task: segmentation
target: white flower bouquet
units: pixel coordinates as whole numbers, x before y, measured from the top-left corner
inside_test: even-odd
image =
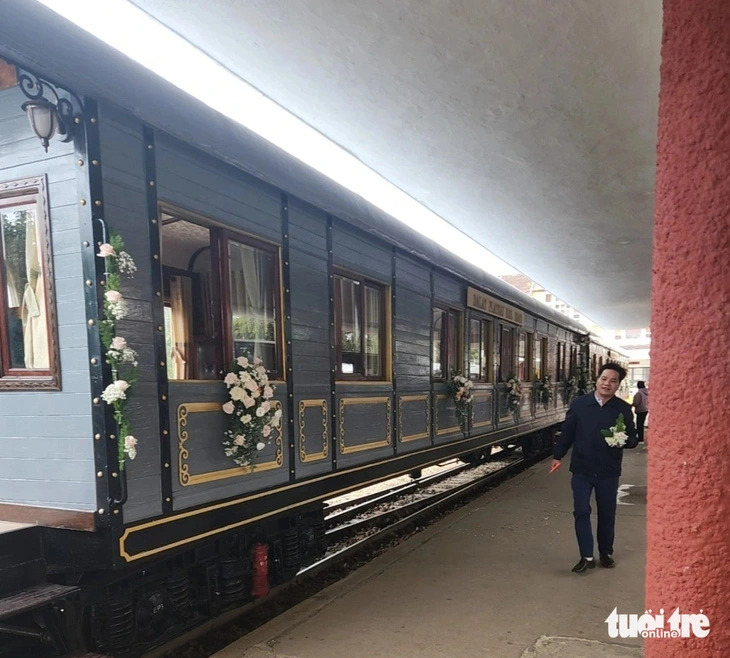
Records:
[[[275,387],[269,383],[268,377],[260,359],[256,358],[251,361],[247,356],[241,356],[234,361],[224,379],[230,399],[222,405],[222,411],[229,416],[230,427],[225,433],[226,438],[223,442],[225,454],[241,466],[252,466],[257,454],[265,448],[280,425],[282,413],[273,402]]]
[[[521,381],[512,375],[507,382],[508,406],[510,411],[515,417],[519,417],[521,407],[522,395]]]
[[[551,375],[547,374],[537,381],[539,391],[540,401],[546,410],[549,408],[552,402],[553,398]]]
[[[569,404],[578,392],[579,388],[579,383],[577,377],[572,376],[565,380],[563,394],[565,404]]]
[[[616,424],[607,429],[600,430],[607,444],[612,447],[622,448],[626,443],[628,438],[623,414],[619,414],[616,421]]]
[[[471,405],[473,401],[473,390],[474,386],[472,381],[459,373],[453,372],[451,377],[447,383],[447,388],[453,399],[455,405],[457,417],[460,425],[461,431],[466,435],[468,428],[468,422],[471,410]]]

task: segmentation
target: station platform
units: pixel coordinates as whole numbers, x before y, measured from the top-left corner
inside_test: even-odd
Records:
[[[353,658],[464,657],[535,658],[548,656],[566,658],[643,656],[642,639],[610,639],[605,621],[616,606],[619,613],[643,614],[646,540],[646,478],[647,448],[642,446],[625,452],[617,515],[614,570],[597,567],[581,575],[570,572],[579,557],[574,531],[568,457],[556,473],[549,474],[551,459],[538,464],[410,538],[353,573],[215,654],[215,658]]]

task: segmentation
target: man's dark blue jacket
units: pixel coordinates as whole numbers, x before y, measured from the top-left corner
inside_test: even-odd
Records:
[[[623,449],[609,446],[600,430],[615,426],[618,415],[622,413],[628,437],[625,448],[634,448],[638,444],[631,406],[626,402],[614,396],[601,407],[596,399],[595,394],[592,392],[577,398],[572,402],[562,427],[562,431],[554,447],[554,459],[562,459],[572,445],[573,447],[570,468],[570,472],[596,477],[618,477],[621,473]]]

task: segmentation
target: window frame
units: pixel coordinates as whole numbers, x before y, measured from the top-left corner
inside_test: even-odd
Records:
[[[211,302],[217,311],[213,315],[216,340],[216,371],[227,370],[234,357],[233,348],[232,306],[230,284],[229,252],[228,244],[230,240],[258,249],[272,253],[274,257],[274,280],[273,284],[277,303],[275,315],[275,363],[272,369],[266,370],[270,381],[284,381],[284,361],[283,293],[281,283],[281,246],[277,243],[267,241],[221,224],[205,216],[163,202],[159,204],[158,215],[167,215],[174,219],[196,225],[209,230],[211,267]],[[164,282],[165,271],[172,274],[182,274],[186,271],[164,264],[164,236],[161,236],[161,264]],[[195,362],[196,376],[189,379],[169,379],[170,382],[211,382],[219,379],[201,379],[198,375],[199,371],[197,362]]]
[[[55,288],[52,257],[50,217],[47,180],[45,175],[0,182],[0,208],[4,209],[22,205],[35,204],[40,257],[43,269],[46,311],[47,346],[49,363],[47,369],[38,369],[6,367],[10,362],[10,347],[8,341],[9,332],[8,317],[9,313],[3,256],[4,250],[0,244],[0,290],[2,294],[0,301],[0,390],[61,390],[60,355],[58,333]]]
[[[549,373],[548,354],[548,337],[535,332],[534,337],[535,342],[534,357],[540,356],[540,367],[538,372],[537,362],[533,360],[533,369],[535,380],[540,379]]]
[[[578,360],[577,362],[578,349],[576,345],[570,343],[570,351],[568,371],[568,378],[575,377],[578,375]]]
[[[431,340],[430,371],[431,379],[436,382],[444,382],[448,380],[452,371],[457,372],[463,372],[463,312],[447,305],[439,303],[433,303],[431,311]],[[440,356],[442,365],[441,370],[442,374],[439,376],[434,375],[433,346],[434,323],[433,319],[435,310],[441,311],[446,322],[444,323],[442,318],[442,331],[441,352]],[[456,364],[449,363],[448,354],[448,345],[450,341],[449,323],[448,320],[450,316],[454,317],[454,325],[456,328],[456,343],[455,347],[456,357]]]
[[[335,367],[336,381],[347,382],[386,382],[391,381],[390,370],[390,336],[391,332],[390,311],[390,286],[382,282],[344,268],[334,267],[332,271],[333,277],[340,277],[356,281],[363,287],[359,302],[360,332],[360,353],[363,360],[363,370],[366,370],[366,351],[365,310],[366,296],[364,292],[367,287],[378,289],[381,294],[381,306],[380,310],[383,321],[379,334],[381,375],[351,374],[342,372],[342,347],[339,328],[341,321],[338,317],[336,295],[333,294],[333,313],[335,341]]]
[[[556,374],[555,381],[558,382],[566,380],[565,357],[566,343],[563,341],[557,340],[556,367]]]
[[[516,360],[517,376],[521,381],[528,382],[533,381],[534,373],[533,353],[534,333],[523,329],[518,329],[517,333]],[[525,378],[520,378],[520,367],[519,361],[520,355],[520,340],[524,335],[525,341],[524,368]]]
[[[467,363],[468,377],[473,381],[479,383],[493,383],[494,377],[494,349],[493,340],[494,322],[490,318],[472,313],[469,317],[468,326],[468,345],[467,352],[471,351],[471,322],[478,322],[480,330],[480,356],[482,352],[481,346],[484,346],[485,363],[482,367],[480,358],[480,372],[486,373],[484,377],[474,375],[470,370],[471,364],[471,359],[467,357]]]
[[[283,300],[281,282],[281,246],[225,228],[211,229],[211,237],[215,237],[218,243],[217,258],[213,262],[213,266],[218,265],[220,293],[221,323],[221,330],[223,347],[224,369],[226,369],[228,362],[234,359],[233,342],[232,303],[230,280],[230,267],[226,267],[230,260],[229,242],[233,241],[272,254],[274,258],[273,268],[274,272],[273,288],[276,300],[274,345],[275,351],[275,367],[267,371],[267,376],[273,380],[284,380],[283,319],[282,308]]]
[[[498,382],[503,383],[507,382],[511,376],[517,377],[517,338],[518,328],[512,325],[501,322],[498,323],[499,329],[499,362],[497,376]],[[508,369],[505,373],[503,361],[503,339],[505,331],[509,337],[509,354],[511,358],[511,362]]]

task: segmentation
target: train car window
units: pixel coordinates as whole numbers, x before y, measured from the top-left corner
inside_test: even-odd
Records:
[[[517,376],[519,380],[526,381],[530,379],[530,375],[529,366],[530,362],[529,358],[529,346],[531,342],[527,333],[520,331],[518,336],[517,357]]]
[[[334,278],[335,294],[335,323],[337,366],[338,377],[344,379],[383,379],[385,371],[385,287],[371,281],[348,274],[336,274]]]
[[[454,310],[434,307],[432,314],[432,378],[437,379],[446,379],[452,371],[457,371],[461,369],[459,332],[460,322],[460,313]]]
[[[162,214],[161,248],[163,279],[165,326],[165,336],[168,358],[168,378],[175,380],[198,379],[217,379],[223,365],[219,307],[219,279],[214,267],[215,239],[214,231],[207,227],[175,217]]]
[[[446,317],[447,323],[446,359],[449,370],[460,371],[460,365],[458,357],[459,350],[458,329],[459,323],[457,314],[453,312],[449,312]]]
[[[277,319],[279,315],[278,292],[278,253],[274,247],[248,244],[238,239],[227,238],[225,242],[228,266],[226,275],[228,308],[225,326],[230,327],[233,359],[245,355],[260,359],[269,374],[281,374],[279,363],[279,345],[277,327]]]
[[[499,381],[502,382],[506,381],[515,374],[515,329],[501,325],[500,332],[500,343],[499,350],[500,358],[498,372]]]
[[[468,353],[469,357],[468,363],[469,373],[469,377],[473,380],[481,380],[483,375],[483,365],[484,360],[483,345],[481,334],[481,321],[472,318],[469,323],[469,349]]]
[[[490,321],[471,318],[469,325],[469,361],[468,366],[470,378],[475,381],[490,382],[492,378],[492,324]]]
[[[445,323],[444,319],[447,312],[434,307],[432,314],[432,376],[437,379],[444,377],[445,367],[446,366],[442,348],[445,336]]]
[[[168,377],[173,380],[195,380],[218,379],[222,370],[236,357],[244,355],[260,359],[270,376],[276,377],[282,374],[281,362],[278,247],[164,212],[162,216],[162,255],[166,346],[168,355]]]
[[[565,366],[565,342],[558,341],[557,345],[556,366],[556,381],[560,381],[564,380]]]
[[[536,336],[535,339],[536,343],[535,348],[535,379],[537,380],[542,378],[546,374],[545,370],[548,362],[548,337]]]
[[[55,319],[55,297],[53,285],[52,258],[48,248],[50,244],[48,206],[45,176],[0,184],[0,289],[2,296],[0,307],[0,388],[33,388],[54,389],[60,388],[57,330]]]

